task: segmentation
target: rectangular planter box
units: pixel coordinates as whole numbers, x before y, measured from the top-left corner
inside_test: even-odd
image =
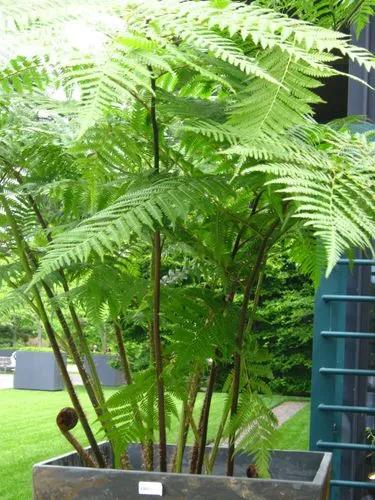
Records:
[[[244,454],[236,456],[234,477],[225,477],[226,460],[228,448],[220,448],[213,476],[152,472],[140,471],[142,462],[140,445],[132,445],[127,449],[133,470],[95,469],[82,467],[82,462],[76,453],[67,454],[35,465],[33,469],[34,500],[77,500],[99,500],[104,498],[113,500],[158,499],[160,495],[139,493],[140,482],[154,483],[151,487],[162,489],[162,497],[169,500],[279,500],[328,500],[331,454],[321,452],[273,451],[270,468],[271,479],[250,479],[246,477],[247,466],[252,462],[252,458]],[[101,444],[109,465],[112,461],[111,451],[108,443]],[[173,455],[174,446],[168,446],[169,463]],[[184,463],[186,471],[188,461],[185,457]],[[190,457],[190,450],[188,446],[186,456]],[[146,490],[151,486],[146,483]]]
[[[14,388],[17,389],[43,390],[48,391],[58,391],[64,389],[63,381],[61,377],[60,372],[52,352],[32,351],[16,351],[16,368],[14,378]]]
[[[102,385],[107,386],[119,386],[125,383],[124,375],[120,369],[116,369],[110,366],[110,361],[114,357],[110,355],[98,354],[93,354],[93,359],[98,375],[100,381]],[[88,370],[87,363],[85,364]]]

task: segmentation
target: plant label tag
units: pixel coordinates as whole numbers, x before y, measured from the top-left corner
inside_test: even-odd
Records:
[[[152,495],[163,496],[163,486],[161,482],[154,482],[140,481],[138,484],[138,491],[140,495]]]

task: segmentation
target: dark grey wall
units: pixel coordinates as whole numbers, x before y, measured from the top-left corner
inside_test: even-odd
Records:
[[[348,93],[348,115],[361,115],[375,123],[375,91],[361,83],[350,79]],[[372,407],[375,403],[375,387],[373,377],[345,377],[344,392],[344,404],[349,405],[367,406]],[[352,340],[346,342],[345,361],[346,368],[374,369],[375,349],[374,341]],[[367,427],[375,428],[375,416],[367,416],[360,414],[348,414],[343,416],[342,429],[342,442],[365,443],[365,429]],[[372,466],[367,454],[356,451],[346,451],[342,456],[342,477],[365,481]],[[347,331],[355,331],[374,332],[374,309],[365,303],[350,304],[347,308]],[[371,267],[357,267],[348,282],[348,294],[374,295],[374,285],[371,281]],[[375,49],[375,17],[362,33],[356,44],[374,53]],[[375,88],[375,71],[368,72],[354,63],[350,63],[350,73],[363,80],[371,86]],[[348,489],[341,492],[346,494],[345,500],[362,500],[369,491],[364,489]]]
[[[113,360],[113,356],[109,355],[93,354],[93,359],[98,375],[100,381],[102,385],[107,386],[119,386],[124,384],[125,380],[124,375],[121,369],[114,369],[111,365],[110,367],[111,357]],[[85,362],[86,369],[90,372],[90,367],[89,369],[88,363]]]
[[[348,115],[366,115],[370,120],[375,122],[375,92],[362,84],[353,80],[350,80],[348,94]],[[363,31],[360,37],[355,43],[374,53],[375,51],[375,19],[373,18],[371,22]],[[375,71],[368,73],[365,68],[361,68],[356,64],[350,62],[350,73],[355,76],[360,78],[365,81],[371,86],[375,86]]]
[[[14,388],[17,389],[43,390],[50,391],[62,390],[64,388],[62,378],[53,354],[52,352],[22,351],[16,351],[16,368],[14,378]],[[64,361],[66,364],[66,355],[64,355]]]

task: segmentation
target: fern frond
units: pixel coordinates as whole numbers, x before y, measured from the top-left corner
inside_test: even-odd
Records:
[[[147,291],[147,281],[143,278],[129,274],[118,268],[114,261],[108,261],[101,263],[95,263],[86,280],[80,287],[79,296],[79,300],[83,307],[89,320],[94,324],[99,324],[103,319],[100,312],[105,304],[107,306],[109,319],[116,320],[121,313],[125,312],[134,299],[141,300]]]
[[[176,25],[174,31],[176,35],[190,45],[204,51],[208,50],[211,53],[218,59],[226,62],[238,68],[247,75],[253,75],[272,83],[278,82],[259,65],[256,59],[245,54],[238,45],[234,43],[231,39],[200,26],[196,26],[190,27],[187,23],[182,26]]]
[[[154,437],[148,435],[149,431],[153,433],[157,426],[157,402],[155,388],[155,380],[153,370],[151,369],[135,375],[133,383],[122,388],[108,399],[106,403],[106,409],[114,425],[110,433],[119,442],[125,445],[136,442],[144,442],[145,439]],[[165,397],[165,410],[167,426],[169,427],[172,416],[177,416],[177,411],[175,399],[171,393],[166,392]],[[147,425],[141,428],[135,420],[133,411],[135,403],[138,406],[142,419]]]
[[[16,92],[21,93],[26,92],[30,92],[36,89],[43,90],[51,79],[51,77],[46,70],[45,65],[41,58],[35,56],[29,59],[23,56],[17,56],[9,61],[5,67],[0,70],[0,86],[5,93],[12,92]]]
[[[263,57],[263,64],[278,81],[278,85],[273,86],[263,85],[261,81],[253,81],[243,93],[238,95],[227,124],[234,129],[241,130],[242,137],[246,137],[248,142],[257,140],[259,135],[274,136],[304,121],[306,116],[312,113],[310,105],[320,101],[310,89],[320,85],[318,80],[319,72],[318,70],[315,77],[310,76],[311,68],[300,61],[296,63],[290,55],[286,56],[282,53],[274,50]]]
[[[317,134],[323,134],[329,146],[325,151],[327,159],[323,162],[313,163],[308,167],[290,163],[271,163],[254,167],[254,171],[260,171],[272,174],[274,178],[268,183],[280,186],[279,192],[284,193],[285,200],[293,200],[296,204],[296,212],[294,216],[302,219],[307,227],[312,226],[315,235],[323,244],[327,257],[327,276],[331,271],[338,260],[350,247],[373,248],[373,240],[375,233],[374,215],[375,207],[373,196],[375,177],[375,165],[373,159],[374,144],[365,142],[365,137],[339,134],[329,127],[318,127],[313,128]]]
[[[123,58],[120,52],[116,38],[107,48],[107,53],[103,55],[102,60],[95,63],[89,62],[85,65],[66,67],[64,76],[69,87],[76,87],[80,89],[80,99],[77,103],[76,111],[80,118],[80,136],[84,133],[88,128],[101,119],[109,108],[118,106],[127,102],[142,89],[151,92],[150,81],[151,76],[146,66],[141,65],[128,54]]]
[[[29,307],[29,299],[26,292],[27,285],[23,285],[9,292],[8,294],[1,298],[0,305],[0,316],[3,317],[20,310],[24,309],[25,307]]]
[[[375,14],[375,0],[360,0],[357,2],[350,2],[351,11],[349,12],[349,16],[348,21],[354,25],[357,38],[368,23],[371,16]]]
[[[327,260],[324,246],[320,240],[314,237],[312,232],[304,228],[302,230],[298,231],[290,249],[290,255],[292,259],[299,267],[302,272],[303,273],[311,277],[316,288],[318,287],[324,272],[325,265]]]
[[[40,268],[35,277],[38,280],[61,267],[68,266],[75,262],[82,262],[87,260],[92,251],[103,258],[105,252],[109,252],[129,241],[130,237],[135,234],[142,237],[145,229],[153,229],[158,225],[163,225],[163,220],[165,216],[168,225],[174,224],[178,218],[185,218],[191,206],[196,207],[198,203],[210,204],[206,196],[222,193],[223,187],[216,179],[202,178],[183,179],[166,179],[155,182],[151,186],[131,192],[119,198],[116,202],[80,224],[75,228],[68,232],[56,237],[47,254],[42,260]]]
[[[22,283],[24,279],[24,275],[22,265],[18,260],[14,262],[8,263],[0,265],[0,287],[5,287],[2,289],[7,289],[7,287],[20,283]],[[22,287],[16,292],[16,296],[17,296],[24,292]],[[12,300],[14,289],[8,303]],[[21,306],[24,305],[24,301],[21,300]],[[15,308],[17,308],[19,304],[15,304]],[[6,301],[8,300],[3,298],[1,299]],[[7,306],[4,307],[7,309]]]
[[[318,100],[311,90],[318,85],[318,80],[336,73],[328,66],[336,57],[331,52],[335,51],[364,66],[368,70],[375,67],[372,55],[360,47],[352,46],[345,35],[289,17],[269,9],[233,2],[219,8],[210,2],[173,0],[137,2],[127,5],[122,11],[117,9],[116,1],[106,2],[101,7],[93,0],[82,1],[83,13],[91,6],[98,14],[105,12],[116,20],[111,28],[97,19],[95,28],[102,36],[101,50],[87,51],[84,56],[76,53],[56,63],[70,92],[79,93],[79,97],[64,104],[63,109],[78,116],[81,135],[93,124],[104,119],[108,111],[129,106],[135,99],[147,109],[147,100],[152,93],[150,82],[152,74],[166,81],[176,80],[178,68],[182,65],[210,84],[216,83],[218,88],[228,89],[234,93],[237,83],[230,68],[249,78],[248,92],[242,102],[233,103],[239,119],[253,105],[261,106],[262,96],[266,99],[261,108],[255,109],[253,131],[259,123],[269,128],[273,117],[279,112],[279,125],[289,116],[285,127],[298,123],[302,115],[311,114],[310,104]],[[53,27],[53,18],[41,12],[37,23]],[[76,20],[79,10],[78,6],[67,16]],[[48,11],[49,1],[45,0]]]
[[[374,67],[373,57],[365,50],[357,47],[351,46],[346,36],[340,33],[291,18],[270,9],[262,8],[253,4],[247,5],[231,1],[225,8],[217,8],[208,2],[178,1],[172,2],[172,9],[168,1],[163,5],[155,1],[151,1],[136,8],[131,19],[135,23],[141,23],[145,19],[151,19],[163,30],[180,30],[187,26],[206,26],[211,29],[227,30],[231,37],[238,33],[244,41],[249,38],[264,49],[271,48],[279,48],[297,56],[299,47],[309,50],[314,48],[320,52],[329,51],[335,49],[362,65],[368,70]]]
[[[237,414],[228,422],[224,435],[228,436],[236,432],[238,443],[235,448],[239,451],[245,451],[253,456],[258,470],[261,477],[269,477],[269,459],[276,428],[276,420],[272,412],[264,403],[260,397],[250,392],[242,392]]]
[[[316,0],[313,2],[301,2],[297,0],[256,0],[256,4],[260,6],[267,7],[277,10],[321,26],[335,29],[345,27],[352,23],[355,29],[357,38],[369,21],[369,18],[375,13],[375,4],[374,0]]]

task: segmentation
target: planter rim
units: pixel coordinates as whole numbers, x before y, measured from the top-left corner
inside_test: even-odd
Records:
[[[332,452],[321,451],[299,450],[282,450],[276,449],[271,452],[284,453],[289,453],[297,455],[303,454],[318,455],[322,457],[321,462],[313,480],[309,481],[297,480],[293,480],[293,483],[299,485],[323,485],[325,479],[329,473],[332,455]],[[225,479],[229,476],[221,475],[191,474],[182,472],[178,473],[154,471],[113,469],[112,467],[104,468],[99,468],[95,469],[95,473],[104,474],[109,470],[111,473],[129,475],[150,475],[169,477],[174,477],[177,475],[181,477],[208,477],[216,479]],[[51,464],[51,462],[69,457],[78,454],[74,451],[59,455],[37,463],[33,465],[33,470],[41,468],[52,468],[57,469],[71,466]],[[257,483],[268,482],[273,478],[250,478],[238,476],[232,476],[236,478]],[[73,466],[75,470],[81,471],[93,471],[90,467]],[[277,482],[284,483],[290,483],[291,479],[279,479],[278,477]],[[106,445],[108,441],[101,441],[98,446]],[[212,446],[207,446],[207,450],[211,450]],[[84,449],[90,450],[89,446]]]
[[[323,452],[323,456],[320,465],[314,478],[312,482],[315,484],[322,484],[324,481],[324,479],[329,473],[331,466],[332,456],[333,456],[332,452]],[[315,451],[315,453],[321,453],[316,451]],[[313,453],[312,450],[311,453]]]

